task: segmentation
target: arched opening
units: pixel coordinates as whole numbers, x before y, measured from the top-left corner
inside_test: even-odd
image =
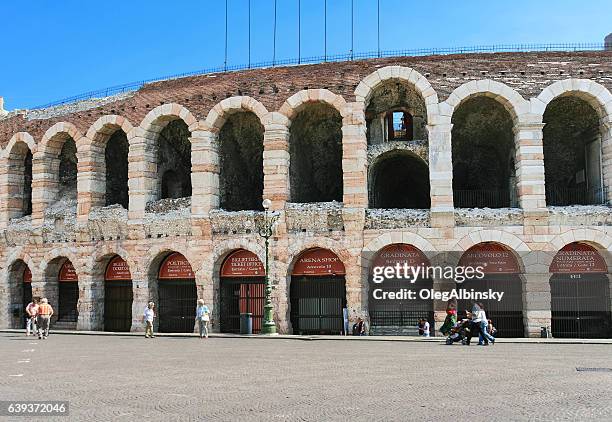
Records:
[[[295,263],[291,274],[290,291],[290,300],[291,306],[290,317],[294,334],[341,334],[345,331],[343,314],[343,310],[346,306],[345,268],[338,256],[328,249],[314,248],[303,252],[299,255]]]
[[[106,196],[105,205],[108,206],[118,204],[127,210],[129,201],[128,188],[128,159],[129,145],[127,136],[123,130],[117,130],[111,135],[106,144],[105,152],[106,186]]]
[[[290,129],[289,151],[290,155],[290,179],[291,201],[297,203],[305,203],[335,201],[341,202],[343,193],[342,152],[342,118],[337,110],[331,106],[323,103],[310,103],[305,105],[292,121]]]
[[[104,275],[104,330],[114,332],[130,332],[132,323],[132,306],[133,300],[132,277],[128,264],[124,259],[116,254],[108,263]]]
[[[191,134],[186,123],[180,119],[169,122],[159,134],[158,139],[158,145],[157,158],[159,181],[158,191],[161,199],[171,198],[172,199],[190,197],[192,193],[191,178],[191,145],[190,138]]]
[[[453,128],[451,133],[452,141],[453,190],[454,204],[455,208],[501,208],[518,206],[515,179],[513,118],[503,105],[494,99],[482,95],[468,99],[457,107],[452,117]]]
[[[23,328],[25,325],[25,308],[32,299],[32,286],[31,288],[32,275],[29,268],[25,262],[21,260],[17,260],[10,265],[8,269],[8,289],[7,294],[9,310],[9,316],[8,327],[13,328]]]
[[[409,151],[401,150],[394,150],[383,154],[376,160],[372,167],[370,179],[370,208],[382,208],[391,209],[396,208],[419,209],[430,209],[430,195],[429,170],[426,163],[419,157]]]
[[[240,314],[251,313],[253,320],[253,334],[260,333],[262,324],[265,300],[265,268],[257,256],[248,250],[238,249],[227,256],[222,264],[220,272],[220,331],[230,333],[240,333]]]
[[[13,219],[31,215],[32,211],[32,154],[27,144],[23,142],[17,142],[13,147],[8,156],[8,172],[9,176],[8,183],[8,195],[6,199],[8,207],[8,215],[9,219]]]
[[[182,254],[175,252],[168,255],[162,262],[159,268],[158,277],[158,294],[159,318],[158,323],[160,332],[177,333],[190,333],[194,331],[195,325],[195,314],[197,298],[197,292],[195,280],[195,275],[189,262]]]
[[[57,323],[63,325],[62,328],[76,328],[78,317],[78,310],[77,306],[79,297],[78,281],[78,277],[74,267],[70,260],[66,259],[61,266],[57,277],[58,285],[58,296],[57,319]]]
[[[386,142],[400,141],[427,140],[427,115],[425,102],[423,98],[413,85],[397,80],[388,80],[378,86],[369,100],[366,110],[366,120],[368,145],[374,145]]]
[[[604,204],[607,200],[604,190],[601,165],[602,155],[602,146],[598,112],[586,101],[574,96],[562,96],[551,101],[546,108],[543,118],[545,125],[543,131],[544,162],[546,187],[546,201],[548,206],[586,205],[591,204]]]
[[[431,289],[434,285],[430,278],[420,277],[414,280],[409,276],[404,278],[384,278],[384,268],[390,267],[395,268],[398,264],[402,267],[429,267],[429,261],[420,249],[408,244],[393,244],[385,247],[376,254],[371,266],[369,276],[369,285],[368,306],[370,318],[370,335],[415,335],[418,331],[416,327],[420,319],[426,319],[430,324],[430,335],[434,335],[434,312],[433,299],[421,299],[418,294],[421,289]],[[414,299],[404,295],[405,288],[417,293]]]
[[[484,274],[483,278],[474,277],[466,279],[463,283],[458,283],[457,288],[469,291],[473,290],[477,293],[485,293],[490,291],[503,293],[502,299],[492,298],[471,300],[463,299],[458,300],[458,318],[466,317],[465,310],[471,310],[474,302],[481,302],[484,306],[487,317],[492,320],[493,325],[498,329],[497,337],[524,337],[525,332],[523,314],[522,283],[519,264],[513,252],[504,246],[494,242],[483,242],[472,247],[463,254],[459,262],[459,266],[464,267],[481,268]]]
[[[253,112],[240,112],[230,115],[219,132],[220,188],[220,208],[231,211],[250,210],[261,210],[263,194],[263,143],[264,129],[258,117]]]
[[[612,334],[612,321],[610,295],[610,283],[607,265],[604,259],[596,248],[585,243],[575,242],[564,246],[555,256],[548,271],[552,274],[550,280],[551,296],[552,336],[558,338],[610,338]]]
[[[77,151],[75,141],[71,138],[67,138],[63,144],[59,157],[59,170],[58,200],[76,200],[77,194]]]

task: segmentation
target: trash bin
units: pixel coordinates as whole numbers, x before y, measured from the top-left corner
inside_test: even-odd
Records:
[[[240,316],[240,334],[253,334],[252,313],[241,313]]]

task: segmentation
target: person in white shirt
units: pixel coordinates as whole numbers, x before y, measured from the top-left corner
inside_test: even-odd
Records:
[[[480,326],[479,345],[486,345],[491,344],[492,346],[495,342],[495,338],[488,332],[488,319],[485,312],[483,303],[478,303],[479,309],[477,317]]]
[[[153,331],[153,323],[155,315],[154,308],[154,302],[149,302],[143,313],[143,321],[146,325],[145,332],[145,338],[155,338]]]
[[[430,335],[430,326],[429,322],[425,319],[420,319],[418,324],[417,327],[419,331],[419,334],[425,337],[429,337]]]
[[[37,318],[39,305],[38,304],[38,298],[34,298],[26,307],[25,312],[26,310],[26,336],[36,335],[37,329],[36,320]]]

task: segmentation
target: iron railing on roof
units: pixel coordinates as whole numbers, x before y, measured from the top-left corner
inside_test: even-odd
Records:
[[[259,69],[272,67],[347,61],[395,57],[463,54],[478,53],[525,52],[563,52],[596,51],[604,50],[604,43],[551,43],[549,44],[516,44],[484,45],[461,47],[410,49],[375,51],[356,53],[352,52],[334,55],[305,57],[253,63],[249,65],[235,65],[221,66],[143,80],[126,84],[114,86],[77,95],[34,107],[31,109],[40,109],[92,99],[101,98],[137,90],[149,83],[169,80],[193,76],[253,69]]]

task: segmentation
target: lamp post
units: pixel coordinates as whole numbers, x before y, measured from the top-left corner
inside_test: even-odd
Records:
[[[264,220],[258,224],[258,233],[265,241],[265,291],[264,314],[262,326],[261,330],[261,334],[268,335],[273,335],[277,334],[276,327],[273,317],[273,308],[271,296],[272,290],[272,284],[269,275],[269,240],[272,236],[273,232],[273,227],[278,218],[278,215],[269,212],[271,201],[265,198],[262,204],[264,209]]]

